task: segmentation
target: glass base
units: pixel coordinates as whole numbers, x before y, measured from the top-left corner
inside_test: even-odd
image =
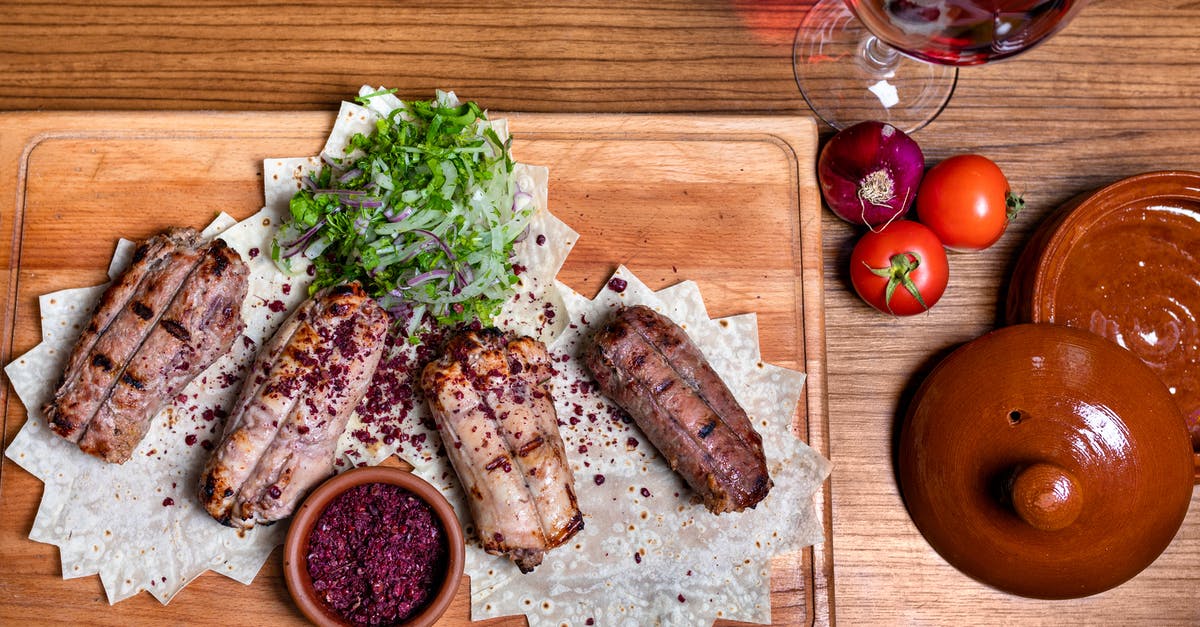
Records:
[[[813,112],[832,127],[839,130],[863,121],[872,120],[887,122],[909,134],[930,123],[945,107],[955,88],[958,71],[956,67],[931,64],[911,59],[875,38],[853,15],[841,0],[821,0],[812,7],[797,31],[793,49],[793,66],[797,85]]]

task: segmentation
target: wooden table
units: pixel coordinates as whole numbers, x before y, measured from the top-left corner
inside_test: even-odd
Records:
[[[1083,600],[1051,603],[1026,600],[996,592],[961,575],[929,549],[905,513],[894,479],[892,453],[898,417],[921,376],[948,351],[999,324],[1003,293],[1017,253],[1040,219],[1073,195],[1134,173],[1159,169],[1200,169],[1200,63],[1200,6],[1179,0],[1099,0],[1049,43],[1012,62],[963,70],[955,97],[938,121],[916,134],[930,162],[963,150],[985,153],[1001,164],[1029,206],[997,246],[981,254],[953,256],[949,292],[929,314],[901,320],[881,316],[856,300],[844,272],[855,230],[828,215],[824,222],[829,405],[833,473],[834,620],[845,624],[1200,623],[1200,600],[1193,594],[1177,594],[1180,568],[1200,561],[1200,535],[1191,512],[1189,523],[1158,562],[1124,588]],[[452,88],[497,110],[601,112],[717,112],[795,113],[806,111],[793,83],[790,57],[792,33],[810,3],[778,0],[665,0],[617,3],[588,0],[573,3],[365,1],[195,3],[166,0],[152,2],[8,0],[0,11],[0,109],[328,109],[363,82],[395,86],[402,96],[425,96],[435,87]],[[23,603],[11,590],[0,586],[0,616]],[[96,616],[91,610],[64,609],[60,619],[87,620]],[[142,598],[140,616],[153,623],[157,604]],[[57,563],[46,563],[46,573],[57,574]]]

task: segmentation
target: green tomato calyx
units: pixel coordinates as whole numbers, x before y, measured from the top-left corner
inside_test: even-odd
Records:
[[[1024,208],[1025,204],[1022,197],[1010,191],[1006,195],[1006,216],[1008,221],[1012,222]]]
[[[920,267],[921,261],[920,255],[914,251],[906,251],[892,256],[889,260],[889,266],[881,268],[875,268],[863,262],[869,271],[876,275],[888,280],[885,290],[885,300],[889,313],[896,314],[892,311],[890,303],[897,287],[902,285],[927,312],[929,309],[911,277],[912,273]]]

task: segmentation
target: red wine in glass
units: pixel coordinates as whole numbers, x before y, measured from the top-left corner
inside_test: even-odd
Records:
[[[931,63],[960,66],[975,65],[1006,58],[1028,49],[1044,40],[1064,25],[1083,4],[1075,0],[845,0],[867,29],[886,43],[912,57]]]
[[[880,120],[912,133],[932,121],[944,109],[957,83],[959,66],[976,65],[1008,58],[1038,45],[1067,24],[1088,0],[816,0],[797,31],[793,54],[795,77],[803,97],[817,115],[836,130],[864,120]]]

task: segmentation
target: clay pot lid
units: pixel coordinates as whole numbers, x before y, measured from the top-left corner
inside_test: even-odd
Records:
[[[1193,448],[1200,452],[1200,172],[1160,171],[1128,177],[1068,204],[1042,225],[1024,251],[1011,286],[1008,306],[1009,322],[1049,322],[1085,329],[1106,337],[1134,352],[1158,374],[1174,397],[1191,432]]]
[[[1194,482],[1190,440],[1170,395],[1151,370],[1129,352],[1092,333],[1057,325],[1025,324],[1000,329],[959,348],[936,367],[917,392],[901,430],[898,480],[912,520],[936,551],[965,574],[1004,591],[1035,598],[1073,598],[1094,594],[1123,583],[1149,565],[1168,546],[1187,512]]]

